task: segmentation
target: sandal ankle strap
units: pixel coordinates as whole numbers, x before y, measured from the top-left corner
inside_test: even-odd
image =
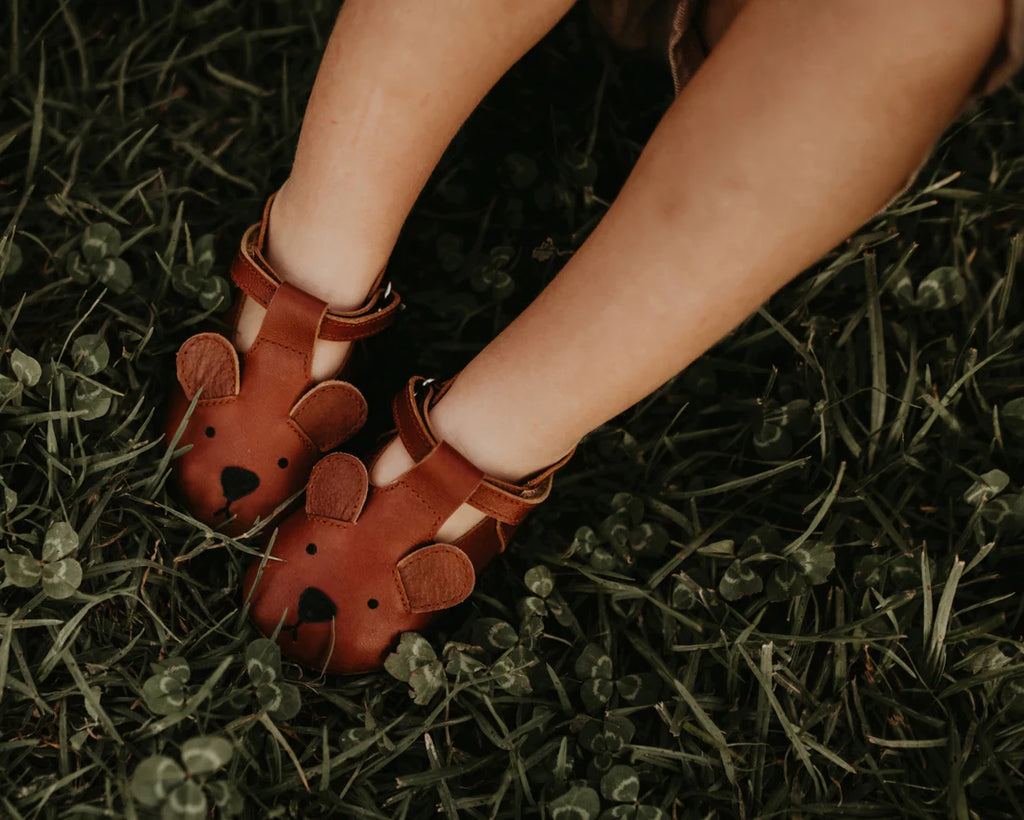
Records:
[[[352,341],[369,337],[388,327],[394,320],[401,303],[400,295],[387,283],[382,282],[386,270],[382,269],[366,301],[356,310],[343,312],[328,310],[325,314],[318,333],[318,339],[330,341]],[[268,198],[261,221],[251,226],[244,234],[230,271],[234,283],[247,295],[266,309],[281,283],[263,256],[271,206],[276,194]]]
[[[547,498],[552,486],[554,473],[572,457],[575,449],[560,460],[519,483],[510,482],[486,475],[466,503],[504,524],[516,526],[535,508]],[[440,443],[429,422],[427,412],[447,391],[453,380],[440,384],[432,379],[415,376],[393,400],[393,411],[399,437],[412,459],[418,463]]]

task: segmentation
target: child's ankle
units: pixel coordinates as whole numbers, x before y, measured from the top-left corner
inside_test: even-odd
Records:
[[[292,203],[286,183],[277,193],[271,206],[263,254],[275,274],[281,279],[326,302],[332,311],[345,312],[356,310],[363,305],[378,279],[388,259],[388,251],[375,246],[371,238],[359,235],[358,226],[324,225],[319,211],[306,212],[305,205]]]
[[[342,254],[334,250],[339,233],[330,234],[329,242],[316,242],[317,237],[328,236],[290,205],[283,186],[272,202],[266,238],[262,253],[275,276],[326,302],[331,310],[345,312],[356,310],[363,305],[383,266],[372,253],[362,259],[352,250]],[[311,370],[312,379],[319,381],[333,377],[342,369],[349,355],[351,343],[318,340],[315,345]],[[234,340],[237,348],[244,353],[254,343],[266,311],[250,298],[245,297],[238,318]]]

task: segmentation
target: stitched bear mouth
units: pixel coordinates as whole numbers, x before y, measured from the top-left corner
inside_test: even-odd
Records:
[[[299,596],[298,611],[298,620],[292,625],[285,624],[282,628],[292,631],[292,638],[293,642],[298,640],[298,628],[304,623],[318,623],[330,621],[336,617],[338,610],[336,605],[326,593],[314,587],[306,587]]]

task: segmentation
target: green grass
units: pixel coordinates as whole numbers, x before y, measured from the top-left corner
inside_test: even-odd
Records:
[[[596,817],[889,817],[1024,818],[1024,598],[1020,595],[1024,524],[1024,316],[1018,276],[1024,248],[1024,95],[1008,86],[951,127],[914,189],[796,280],[680,377],[587,439],[548,503],[520,532],[514,549],[484,574],[473,597],[424,640],[409,636],[387,673],[327,681],[273,657],[239,610],[239,577],[260,542],[238,543],[195,524],[165,492],[169,446],[158,434],[176,346],[210,320],[234,244],[287,171],[303,106],[333,15],[330,2],[8,2],[0,13],[0,474],[4,492],[0,594],[0,818],[204,816],[203,802],[249,817]],[[662,69],[606,52],[580,8],[510,74],[460,133],[414,211],[394,256],[393,275],[409,305],[396,327],[370,345],[379,367],[366,386],[378,411],[412,371],[441,377],[457,370],[545,284],[601,216],[671,94]],[[191,774],[157,810],[159,783],[181,775],[180,762]],[[753,259],[758,238],[736,237]]]

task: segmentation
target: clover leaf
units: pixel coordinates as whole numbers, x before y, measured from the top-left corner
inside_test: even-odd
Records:
[[[701,587],[696,581],[684,572],[680,572],[675,576],[675,580],[670,597],[670,605],[677,610],[688,610],[693,608],[698,604]]]
[[[56,522],[50,526],[45,534],[42,555],[43,561],[52,562],[58,561],[75,552],[79,545],[79,539],[76,531],[66,522]]]
[[[449,642],[445,645],[443,653],[446,661],[445,670],[447,674],[453,677],[457,677],[461,674],[472,675],[485,668],[485,664],[471,654],[474,650],[479,651],[478,647],[455,642]]]
[[[481,618],[475,622],[473,629],[474,642],[491,649],[502,651],[509,649],[518,642],[518,635],[512,625],[503,620],[491,618]]]
[[[172,714],[180,710],[185,704],[187,697],[187,691],[183,683],[168,675],[158,674],[147,679],[143,685],[143,698],[148,708],[155,714],[164,715]]]
[[[782,460],[789,456],[793,449],[793,443],[791,435],[781,426],[772,422],[764,421],[754,435],[752,441],[755,450],[761,458],[768,460]]]
[[[639,797],[640,786],[639,777],[636,771],[629,765],[613,765],[601,778],[600,787],[602,796],[609,800],[621,803],[634,803]]]
[[[568,550],[568,555],[578,554],[583,558],[588,558],[591,554],[599,542],[597,535],[591,527],[587,526],[582,526],[575,532],[573,540]]]
[[[232,817],[241,814],[244,810],[244,801],[242,796],[232,783],[224,781],[213,781],[205,784],[207,792],[223,816]]]
[[[444,668],[429,641],[416,633],[407,632],[402,634],[396,651],[390,654],[385,661],[385,669],[394,677],[410,684],[410,696],[417,705],[426,705],[441,688],[444,682]]]
[[[215,258],[214,249],[215,238],[213,234],[203,234],[197,238],[192,248],[192,264],[198,270],[204,273],[208,273],[212,270]]]
[[[963,500],[974,506],[980,506],[997,495],[1009,485],[1010,478],[1003,470],[993,469],[979,476],[964,493]]]
[[[51,599],[64,599],[70,597],[79,587],[83,577],[83,573],[80,563],[72,558],[67,558],[51,563],[43,562],[41,576],[42,581],[41,585],[43,590]]]
[[[656,557],[663,554],[670,540],[668,533],[659,523],[643,522],[631,529],[629,543],[630,549],[633,554]]]
[[[967,290],[964,278],[955,267],[940,267],[928,274],[918,285],[916,302],[919,307],[928,310],[948,309],[961,303],[966,296]]]
[[[73,406],[75,410],[84,411],[80,417],[87,421],[94,420],[105,415],[111,404],[111,395],[99,385],[89,381],[79,381],[73,395]]]
[[[294,685],[286,682],[276,681],[271,681],[256,687],[256,696],[261,708],[265,710],[273,717],[280,720],[290,720],[296,716],[301,708],[301,699],[298,688]]]
[[[548,813],[552,820],[596,820],[600,810],[600,799],[596,791],[586,786],[574,786],[565,793],[548,804]]]
[[[612,660],[598,644],[590,643],[585,646],[575,665],[575,670],[578,677],[585,678],[612,678]]]
[[[11,367],[14,374],[20,383],[27,387],[34,387],[39,381],[42,374],[42,370],[41,366],[37,360],[31,356],[17,349],[11,353]]]
[[[580,732],[579,739],[580,745],[589,751],[599,754],[617,755],[622,751],[625,745],[631,742],[635,732],[635,725],[626,717],[619,715],[610,715],[603,721],[593,720],[587,723]]]
[[[615,687],[619,695],[626,701],[636,705],[654,703],[657,699],[661,684],[659,676],[654,673],[627,674],[615,681]]]
[[[211,276],[200,286],[198,297],[199,304],[205,310],[225,310],[231,305],[230,292],[230,287],[227,281],[221,277]]]
[[[197,298],[207,275],[204,271],[192,266],[182,264],[174,266],[171,271],[171,284],[173,289],[181,295],[191,298]]]
[[[96,279],[117,294],[125,293],[131,287],[133,280],[132,272],[127,262],[120,258],[106,258],[90,265],[90,269]]]
[[[997,530],[1005,535],[1010,536],[1018,533],[1024,529],[1024,494],[1004,494],[984,504],[981,509],[982,518],[995,526]]]
[[[524,581],[528,589],[536,596],[542,598],[546,598],[550,595],[554,588],[554,579],[552,574],[548,568],[542,565],[538,565],[525,572]]]
[[[817,541],[802,545],[791,553],[790,558],[803,573],[811,584],[823,583],[835,567],[835,555],[832,546],[823,542]]]
[[[769,525],[760,525],[744,541],[738,553],[740,558],[744,558],[759,554],[769,554],[776,553],[782,546],[782,540],[777,530]]]
[[[110,351],[102,336],[95,334],[88,334],[76,338],[71,347],[71,354],[77,371],[87,376],[94,376],[108,366],[110,356]]]
[[[222,737],[214,736],[198,736],[187,741],[182,745],[181,757],[187,771],[193,775],[209,774],[226,765],[231,759],[234,751],[231,743]]]
[[[789,562],[785,562],[776,567],[769,578],[765,592],[769,601],[779,602],[793,598],[809,589],[809,585],[805,577],[795,565]]]
[[[725,600],[735,601],[745,596],[756,594],[763,589],[763,582],[760,576],[755,572],[740,559],[735,559],[726,570],[719,582],[719,592]]]

